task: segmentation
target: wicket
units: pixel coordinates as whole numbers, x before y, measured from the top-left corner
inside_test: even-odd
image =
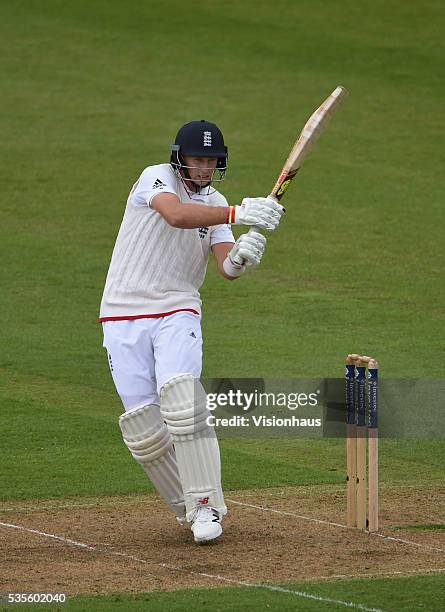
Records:
[[[346,413],[347,431],[346,435],[347,465],[347,526],[355,527],[373,532],[378,530],[378,441],[377,400],[378,362],[373,358],[356,354],[349,354],[346,359],[345,380]],[[368,493],[366,484],[367,474],[368,466]],[[368,449],[368,460],[365,454]]]

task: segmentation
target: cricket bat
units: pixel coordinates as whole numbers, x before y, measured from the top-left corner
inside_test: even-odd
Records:
[[[302,165],[312,146],[323,130],[342,99],[347,95],[347,91],[343,86],[338,86],[310,117],[303,128],[298,138],[289,154],[278,178],[269,196],[279,202],[298,172]],[[259,228],[253,226],[249,229],[248,234],[255,232],[260,232]],[[243,264],[244,260],[240,257],[235,257],[234,261],[239,264]]]
[[[345,88],[339,85],[308,119],[297,140],[293,147],[269,196],[278,201],[282,198],[286,190],[289,186],[303,163],[312,146],[326,126],[331,116],[340,102],[348,93]]]
[[[326,126],[331,116],[337,108],[340,102],[347,94],[347,90],[343,86],[338,86],[310,117],[303,128],[289,155],[277,180],[269,196],[275,200],[280,201],[291,182],[297,174],[312,146],[323,130]]]

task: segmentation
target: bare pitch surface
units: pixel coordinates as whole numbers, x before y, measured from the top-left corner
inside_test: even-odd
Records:
[[[0,526],[2,535],[1,554],[6,561],[2,577],[2,591],[17,590],[19,576],[25,576],[28,591],[64,591],[72,594],[109,594],[119,591],[133,593],[194,587],[207,587],[304,581],[359,579],[383,576],[419,575],[443,571],[445,562],[445,535],[439,524],[432,524],[431,504],[436,503],[444,490],[388,488],[383,492],[382,527],[376,535],[346,528],[344,490],[334,486],[321,487],[292,487],[263,491],[243,491],[228,493],[229,516],[226,521],[226,533],[216,545],[204,547],[192,546],[190,529],[178,527],[157,498],[137,496],[54,500],[8,504],[2,504]]]

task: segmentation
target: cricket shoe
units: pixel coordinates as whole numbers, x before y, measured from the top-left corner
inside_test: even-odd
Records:
[[[194,535],[194,541],[199,544],[203,544],[214,540],[222,534],[221,518],[218,512],[214,509],[208,506],[202,505],[203,506],[198,506],[195,517],[192,522],[191,529]]]

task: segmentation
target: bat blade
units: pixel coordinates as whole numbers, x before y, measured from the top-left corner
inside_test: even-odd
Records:
[[[323,130],[342,99],[347,95],[347,91],[343,86],[338,86],[332,93],[309,118],[294,145],[272,190],[269,196],[279,201],[283,196],[293,179],[301,167],[312,146]]]
[[[332,93],[309,118],[295,143],[269,196],[279,202],[295,176],[301,167],[311,147],[322,131],[341,100],[347,95],[347,91],[343,86],[338,86]],[[243,258],[235,256],[233,259],[236,263],[241,264],[245,263]],[[260,231],[257,227],[251,225],[248,234]]]

